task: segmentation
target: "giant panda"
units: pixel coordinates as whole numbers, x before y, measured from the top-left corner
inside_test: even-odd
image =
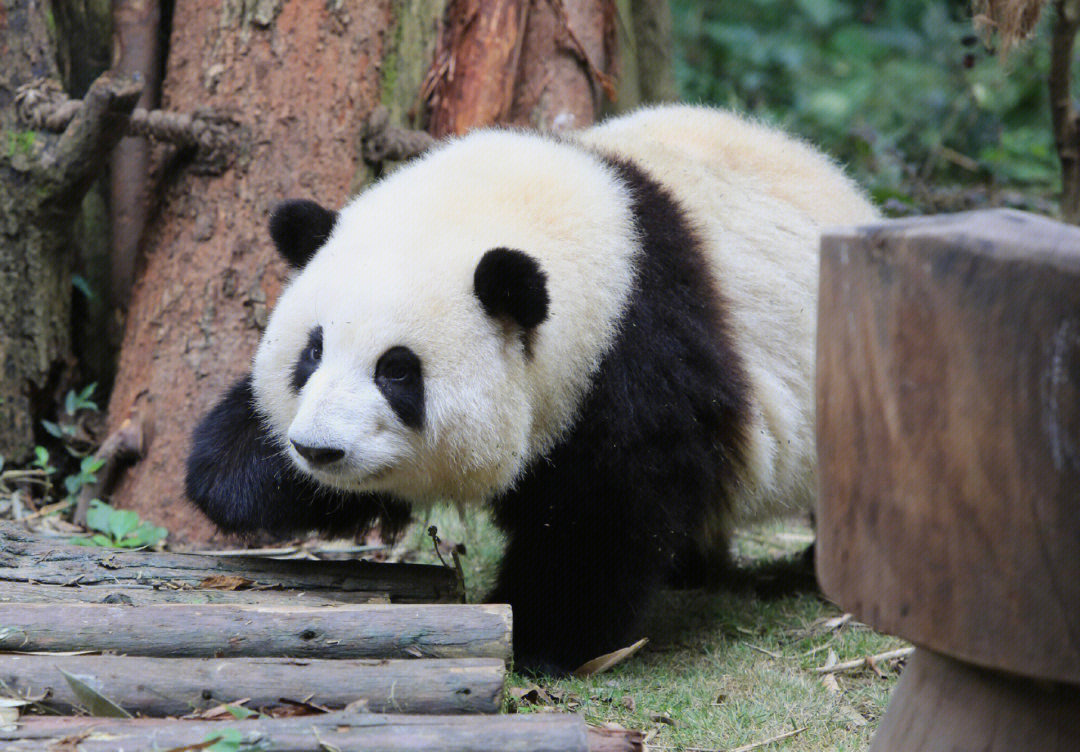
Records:
[[[482,130],[446,142],[378,182],[337,212],[306,200],[285,202],[272,213],[269,235],[295,273],[272,312],[248,376],[238,381],[196,427],[187,469],[187,495],[226,532],[319,530],[351,535],[374,523],[400,530],[414,505],[489,503],[507,545],[491,600],[513,605],[516,667],[559,674],[627,643],[651,592],[685,562],[721,562],[734,524],[811,507],[815,490],[813,378],[818,242],[823,226],[872,221],[876,210],[838,167],[808,145],[737,114],[692,106],[664,106],[636,112],[574,134],[558,136],[511,130]]]

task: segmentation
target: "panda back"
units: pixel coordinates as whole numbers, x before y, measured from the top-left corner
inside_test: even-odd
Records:
[[[749,385],[747,446],[743,447],[744,465],[738,496],[729,508],[736,520],[750,520],[811,506],[815,490],[813,375],[816,328],[817,258],[821,230],[828,225],[867,222],[878,216],[872,205],[834,163],[808,145],[779,131],[728,112],[688,106],[650,108],[609,121],[578,135],[581,144],[636,164],[666,188],[681,207],[699,237]]]

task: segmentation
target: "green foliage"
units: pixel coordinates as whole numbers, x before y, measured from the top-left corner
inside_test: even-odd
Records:
[[[99,459],[92,456],[83,457],[77,472],[67,476],[64,481],[64,487],[67,492],[69,497],[73,497],[77,496],[82,487],[97,482],[96,473],[104,464],[104,460]]]
[[[29,156],[33,150],[36,138],[36,133],[32,130],[25,130],[23,131],[13,131],[9,133],[8,154],[9,159],[19,154],[25,156]]]
[[[83,275],[78,274],[74,274],[71,279],[73,287],[79,292],[88,300],[94,300],[96,297],[89,283]]]
[[[68,391],[65,398],[63,408],[65,415],[69,420],[63,422],[41,421],[43,427],[50,435],[67,442],[74,442],[80,430],[74,420],[79,411],[84,410],[99,412],[99,407],[91,398],[97,386],[95,381],[77,393],[73,390]]]
[[[1014,52],[1006,63],[984,48],[973,33],[967,0],[881,0],[875,3],[849,0],[753,0],[746,2],[702,2],[698,0],[672,0],[676,42],[676,74],[686,99],[735,107],[802,134],[847,164],[862,184],[869,187],[880,202],[894,197],[909,203],[925,198],[925,192],[944,185],[1009,186],[1042,195],[1059,191],[1060,181],[1051,128],[1046,81],[1049,68],[1047,33]]]
[[[108,547],[133,548],[153,546],[165,539],[168,533],[166,529],[142,521],[134,511],[116,509],[98,499],[91,500],[87,515],[87,527],[98,532],[89,538],[75,538],[70,541],[75,544]]]
[[[35,457],[31,464],[35,467],[43,471],[47,474],[51,474],[55,472],[55,468],[49,464],[50,458],[50,454],[46,448],[39,445],[34,448]]]
[[[209,752],[255,752],[268,749],[268,743],[264,740],[250,740],[239,730],[235,728],[224,728],[219,731],[215,731],[204,739],[203,744],[210,744],[204,748]]]

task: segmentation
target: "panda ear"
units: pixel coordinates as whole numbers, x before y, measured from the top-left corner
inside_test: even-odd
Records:
[[[277,205],[271,216],[269,226],[270,234],[279,252],[293,269],[302,269],[329,237],[337,218],[337,212],[326,209],[314,201],[306,200],[290,200]]]
[[[496,248],[486,252],[477,265],[474,275],[474,292],[487,315],[494,317],[508,317],[524,329],[529,330],[543,322],[548,316],[549,297],[546,285],[547,276],[534,258],[521,251],[502,248]]]

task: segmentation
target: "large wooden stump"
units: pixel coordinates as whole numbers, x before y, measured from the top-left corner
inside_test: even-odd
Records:
[[[818,572],[824,591],[861,619],[920,646],[875,739],[873,750],[1075,750],[1080,742],[1080,246],[1080,230],[1016,211],[992,211],[885,223],[827,235],[822,242],[817,399],[821,490],[819,514]]]

